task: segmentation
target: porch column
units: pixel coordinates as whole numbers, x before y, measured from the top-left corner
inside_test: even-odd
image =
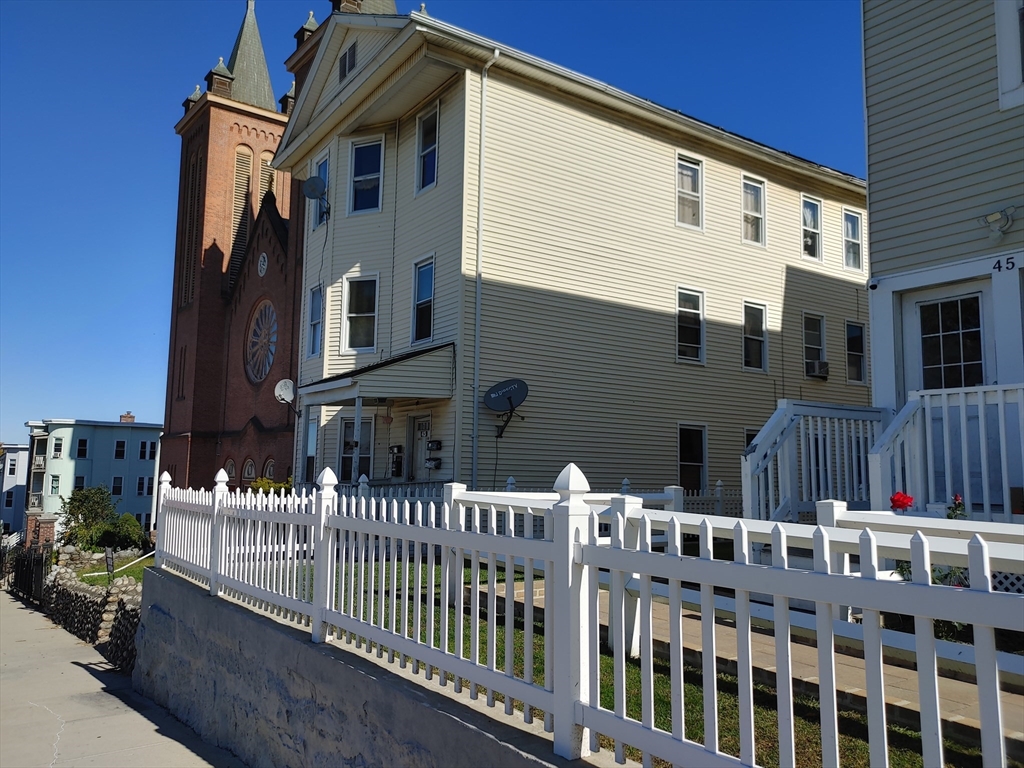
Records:
[[[358,484],[360,475],[359,468],[360,446],[362,411],[362,396],[355,397],[354,416],[352,468],[350,482],[354,485]]]

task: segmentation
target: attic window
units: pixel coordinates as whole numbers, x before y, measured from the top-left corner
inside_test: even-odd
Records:
[[[345,51],[341,54],[339,65],[339,82],[343,82],[355,69],[356,61],[356,43],[354,43]]]

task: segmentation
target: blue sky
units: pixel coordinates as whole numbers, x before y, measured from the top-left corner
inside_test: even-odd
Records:
[[[182,114],[181,103],[221,57],[228,58],[245,10],[245,0],[2,0],[0,10],[0,441],[26,442],[25,420],[47,418],[115,419],[128,409],[141,421],[162,422],[163,414],[180,145],[172,127]],[[863,178],[865,157],[859,2],[855,0],[752,1],[642,0],[427,0],[430,15],[536,55],[749,138]],[[329,0],[257,0],[256,12],[277,97],[292,83],[281,62],[295,49],[293,35],[312,9],[320,21],[330,12]],[[408,13],[420,3],[397,0],[398,13]]]

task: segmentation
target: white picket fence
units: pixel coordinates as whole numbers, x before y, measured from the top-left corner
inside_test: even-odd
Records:
[[[972,623],[984,764],[1006,764],[994,630],[1024,631],[1024,596],[993,592],[989,573],[1024,561],[1024,545],[1010,541],[962,540],[900,531],[799,526],[643,509],[637,497],[591,493],[583,474],[570,463],[555,482],[553,494],[480,494],[449,483],[442,504],[426,504],[337,496],[329,468],[318,478],[323,491],[289,496],[229,493],[223,471],[213,492],[171,489],[168,475],[161,476],[157,564],[199,581],[214,595],[232,596],[309,625],[314,643],[333,638],[399,662],[458,690],[466,680],[473,698],[484,688],[490,707],[503,697],[505,714],[532,720],[534,708],[541,709],[557,755],[573,759],[598,749],[598,733],[613,740],[616,760],[625,762],[624,745],[640,749],[646,766],[656,756],[678,765],[755,766],[751,648],[752,594],[770,596],[777,638],[790,637],[791,601],[813,602],[819,676],[823,765],[839,764],[834,644],[838,606],[857,606],[862,612],[871,765],[888,766],[881,611],[914,615],[924,764],[943,765],[934,620]],[[739,684],[739,758],[720,751],[716,679],[715,587],[733,589]],[[687,582],[699,584],[703,667],[703,739],[688,738],[684,715],[682,615]],[[656,725],[655,697],[653,604],[658,594],[669,604],[671,703],[667,729]],[[776,642],[780,765],[795,765],[791,644]],[[535,573],[545,579],[543,645],[533,635],[533,621],[524,621],[522,668],[515,666],[514,611],[497,609],[515,599],[512,571],[522,569],[525,616],[532,617]],[[612,706],[601,706],[599,587],[607,584],[609,637],[613,655]],[[970,590],[929,583],[932,563],[970,566]],[[627,712],[626,662],[634,645],[640,658],[641,704],[639,712]],[[880,579],[880,558],[910,555],[915,583]],[[814,550],[813,569],[796,569],[787,562],[791,538]],[[734,538],[734,560],[714,559],[712,541],[723,534]],[[682,536],[691,530],[699,533],[699,556],[682,556]],[[751,562],[752,544],[770,543],[772,564]],[[666,552],[652,551],[652,531],[665,529]],[[860,577],[848,573],[848,554],[860,555]],[[499,510],[516,521],[498,533]],[[610,537],[598,536],[602,516],[610,522]],[[462,619],[469,610],[469,649]],[[631,614],[631,584],[636,584],[635,614]],[[541,518],[540,537],[530,518]],[[499,570],[510,576],[499,585]]]

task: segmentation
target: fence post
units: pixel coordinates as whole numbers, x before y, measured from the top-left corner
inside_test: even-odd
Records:
[[[685,511],[685,490],[680,486],[675,485],[664,487],[664,493],[671,499],[666,506],[666,511],[682,512]]]
[[[639,594],[637,588],[639,574],[633,573],[627,582],[624,597],[623,627],[624,631],[626,653],[631,658],[637,658],[640,654],[639,619],[638,608]],[[635,516],[631,519],[629,515],[630,511],[642,506],[643,498],[623,495],[611,497],[610,503],[612,520],[617,513],[622,515],[624,521],[623,538],[623,549],[638,550],[639,538],[639,519]]]
[[[744,454],[740,457],[741,471],[741,482],[742,504],[741,517],[745,517],[751,519],[761,519],[760,510],[759,508],[755,510],[754,484],[754,479],[751,475],[753,463],[751,449],[756,448],[756,444],[752,444],[751,448]]]
[[[724,484],[720,478],[715,484],[716,508],[716,515],[720,516],[724,515],[724,492],[723,494]]]
[[[587,480],[575,464],[570,463],[561,472],[553,486],[561,498],[552,510],[555,549],[553,578],[545,577],[545,593],[553,586],[554,608],[553,666],[555,677],[553,682],[554,750],[557,755],[571,760],[590,755],[589,729],[576,723],[575,706],[578,701],[585,706],[590,703],[590,639],[586,634],[590,626],[589,612],[591,607],[588,601],[590,569],[584,566],[577,554],[577,549],[588,537],[589,506],[583,501],[583,494],[590,490]]]
[[[331,555],[331,534],[325,524],[327,515],[336,513],[337,493],[335,489],[338,479],[330,467],[326,467],[320,474],[316,482],[320,490],[316,493],[314,512],[316,518],[314,524],[313,558],[314,566],[314,588],[312,604],[311,640],[315,643],[325,642],[327,638],[326,612],[328,608],[331,572],[335,566],[334,559]]]
[[[505,492],[516,492],[516,482],[514,477],[510,475],[506,481],[506,485]]]
[[[154,554],[154,567],[158,568],[162,567],[165,542],[165,533],[166,527],[163,520],[164,512],[164,506],[167,493],[170,489],[171,477],[167,471],[164,471],[159,478],[160,483],[158,491],[157,512],[155,523],[157,530],[157,537],[156,548]]]
[[[847,512],[847,502],[829,499],[815,502],[817,525],[833,528],[837,526],[837,521]],[[838,574],[849,574],[849,554],[832,550],[830,558],[831,573]],[[850,622],[851,618],[850,606],[833,605],[833,617],[837,620]]]
[[[629,493],[631,485],[628,477],[624,477],[621,483],[620,493],[624,495]]]
[[[227,482],[229,477],[222,467],[215,475],[215,486],[213,490],[213,500],[209,556],[209,594],[213,596],[219,595],[219,585],[218,578],[221,565],[221,529],[223,523],[220,508],[224,498],[228,493]]]
[[[359,498],[370,498],[369,478],[363,473],[358,479],[358,492],[357,494]],[[337,479],[335,476],[335,484],[337,483]],[[321,493],[323,490],[323,486],[321,486]],[[321,473],[321,477],[323,477],[323,473]],[[318,477],[318,484],[320,480]]]
[[[444,503],[449,509],[449,524],[455,530],[464,530],[465,520],[465,513],[458,508],[458,498],[467,491],[467,485],[459,483],[445,483],[444,488]],[[463,589],[464,575],[464,562],[458,562],[454,556],[449,558],[448,601],[450,605],[454,605],[458,591]]]

